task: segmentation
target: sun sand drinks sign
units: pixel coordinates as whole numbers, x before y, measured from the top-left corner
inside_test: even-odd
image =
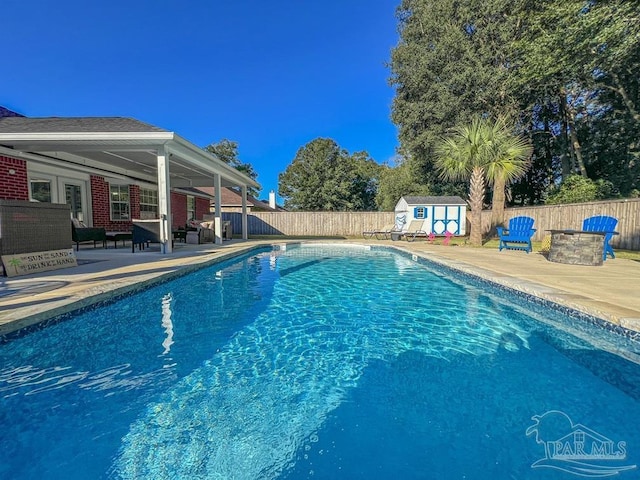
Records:
[[[4,267],[5,273],[8,277],[12,277],[53,270],[64,268],[77,266],[77,261],[72,248],[40,252],[34,252],[11,255],[4,255],[0,258]]]

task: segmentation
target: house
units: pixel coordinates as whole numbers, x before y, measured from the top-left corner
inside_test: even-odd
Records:
[[[220,206],[223,213],[242,212],[242,197],[241,193],[235,189],[227,187],[221,189],[221,202]],[[252,196],[247,194],[246,206],[247,212],[267,212],[282,211],[282,209],[275,204],[275,195],[274,193],[272,205],[257,199]],[[196,190],[207,195],[212,199],[211,204],[212,212],[215,207],[215,187],[199,187]]]
[[[108,231],[130,231],[133,219],[158,219],[164,232],[170,232],[192,219],[201,219],[210,212],[211,196],[193,187],[214,187],[219,192],[226,187],[238,188],[242,213],[242,238],[247,239],[246,217],[247,187],[260,188],[255,181],[173,132],[131,118],[113,117],[58,117],[32,118],[19,116],[3,108],[0,119],[0,199],[69,204],[72,218],[94,227],[103,227]],[[169,253],[172,248],[169,236],[165,234],[162,251]],[[221,222],[216,222],[216,243],[222,243]],[[215,207],[215,218],[221,219],[220,207]]]
[[[465,235],[466,229],[466,212],[467,204],[460,196],[402,196],[395,206],[396,224],[404,223],[405,228],[414,220],[423,220],[423,229],[428,233],[433,233],[436,235],[444,235],[447,231],[455,235]]]

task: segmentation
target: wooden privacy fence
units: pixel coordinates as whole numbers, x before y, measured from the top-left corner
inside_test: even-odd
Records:
[[[382,227],[394,222],[395,212],[250,212],[247,217],[249,235],[277,235],[300,236],[359,236],[364,231]],[[223,220],[228,220],[232,222],[233,232],[241,232],[241,214],[225,212],[222,214]]]
[[[250,212],[248,216],[248,235],[322,236],[338,236],[353,237],[361,236],[363,231],[379,228],[394,222],[395,212]],[[534,218],[537,231],[533,240],[542,240],[549,229],[581,229],[583,219],[595,215],[606,215],[615,217],[619,220],[617,228],[619,235],[613,237],[612,243],[614,247],[632,250],[640,250],[640,198],[577,204],[510,208],[505,211],[505,225],[511,217],[523,215]],[[223,220],[231,221],[234,232],[241,232],[241,213],[224,212]],[[482,213],[483,230],[485,234],[490,230],[491,212],[487,210]],[[467,232],[469,232],[469,211],[467,211]]]
[[[536,206],[528,207],[510,208],[505,211],[505,225],[509,219],[516,216],[529,216],[535,219],[534,226],[537,230],[533,238],[535,240],[541,240],[549,233],[545,230],[556,229],[568,229],[581,230],[583,219],[596,215],[612,216],[618,219],[616,230],[619,234],[613,237],[611,243],[614,248],[620,248],[630,250],[640,250],[640,199],[626,199],[619,200],[560,205]],[[489,232],[491,217],[491,211],[483,211],[483,232]]]

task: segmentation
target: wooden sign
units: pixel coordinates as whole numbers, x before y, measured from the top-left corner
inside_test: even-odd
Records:
[[[61,250],[56,250],[40,252],[35,252],[11,255],[4,255],[0,257],[7,277],[13,277],[70,267],[77,266],[77,261],[73,249],[63,249]]]

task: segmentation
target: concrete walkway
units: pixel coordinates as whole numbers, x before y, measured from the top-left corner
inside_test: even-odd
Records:
[[[214,262],[240,254],[253,247],[287,242],[245,241],[234,240],[223,245],[197,245],[177,244],[173,255],[162,255],[156,250],[132,253],[130,248],[104,249],[82,246],[77,255],[79,265],[72,268],[13,278],[0,278],[0,335],[5,334],[61,314],[139,289],[148,283]],[[550,262],[540,254],[471,247],[432,245],[423,241],[348,241],[348,242],[391,246],[451,267],[595,316],[640,333],[640,262],[621,259],[609,260],[602,266],[595,267],[564,265]]]

